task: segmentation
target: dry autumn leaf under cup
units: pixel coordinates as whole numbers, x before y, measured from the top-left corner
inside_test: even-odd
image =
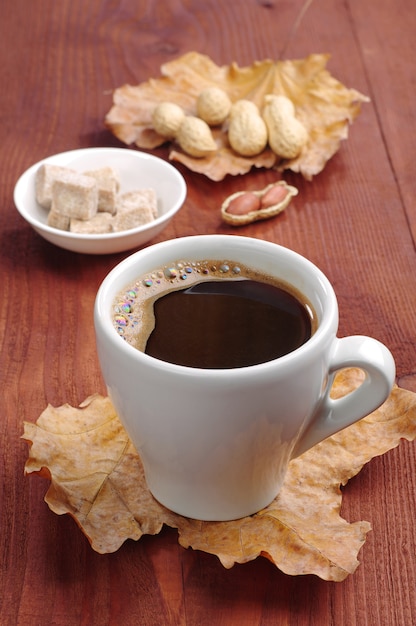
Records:
[[[189,170],[203,174],[214,181],[220,181],[228,174],[233,175],[246,174],[253,167],[271,168],[275,166],[281,171],[288,169],[302,174],[308,181],[322,171],[329,159],[338,151],[341,141],[348,137],[348,127],[360,113],[362,103],[369,102],[369,98],[354,89],[350,89],[334,78],[326,68],[329,54],[312,54],[304,59],[277,61],[266,59],[241,68],[235,63],[219,67],[207,56],[194,52],[190,52],[161,66],[161,77],[151,79],[136,86],[124,85],[114,90],[113,104],[105,119],[105,124],[117,138],[127,144],[134,144],[140,148],[152,149],[166,142],[166,138],[155,132],[152,122],[154,108],[162,102],[171,102],[181,107],[187,115],[197,116],[197,100],[200,93],[208,87],[220,87],[233,102],[243,99],[252,100],[260,109],[263,105],[266,94],[286,95],[296,107],[296,116],[308,131],[309,141],[302,153],[295,158],[281,161],[269,147],[254,157],[243,157],[236,154],[230,147],[227,140],[226,123],[212,129],[217,150],[202,158],[194,158],[184,153],[173,143],[168,157],[185,165]]]
[[[91,396],[78,409],[67,405],[56,408],[48,406],[35,423],[25,423],[23,437],[29,444],[30,452],[25,467],[26,474],[35,473],[51,480],[45,499],[52,511],[58,514],[68,513],[74,518],[89,540],[93,549],[100,553],[114,552],[128,539],[138,540],[143,534],[157,534],[164,524],[177,529],[180,545],[217,555],[224,567],[230,568],[236,563],[245,563],[261,555],[273,562],[281,571],[291,575],[314,574],[325,580],[342,581],[358,567],[357,556],[371,527],[368,521],[347,522],[339,516],[342,498],[340,485],[344,485],[371,459],[397,446],[401,439],[414,440],[416,436],[416,394],[395,387],[386,402],[370,415],[326,440],[291,462],[281,492],[270,505],[255,515],[231,522],[201,522],[174,514],[156,501],[147,488],[140,459],[121,424],[109,399],[98,395]],[[363,374],[359,369],[349,369],[338,374],[333,387],[333,395],[339,397],[351,391],[361,383]]]

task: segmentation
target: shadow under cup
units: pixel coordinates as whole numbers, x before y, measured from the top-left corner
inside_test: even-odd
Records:
[[[331,362],[337,341],[338,313],[336,298],[330,283],[318,268],[296,253],[272,243],[245,237],[222,235],[205,235],[166,241],[144,249],[128,257],[112,270],[104,280],[97,294],[94,317],[99,361],[108,392],[119,416],[142,460],[149,489],[157,500],[175,512],[188,517],[205,520],[230,520],[253,514],[270,503],[279,492],[288,465],[322,401],[327,397],[333,374]],[[177,365],[152,357],[137,349],[120,337],[113,323],[113,307],[117,295],[140,276],[177,261],[196,262],[209,259],[227,260],[247,266],[292,286],[311,304],[317,319],[317,327],[310,339],[300,347],[280,358],[252,366],[227,369],[206,369]],[[314,439],[322,439],[331,434],[326,426]],[[383,398],[377,397],[380,405],[389,392],[387,383]],[[351,361],[356,345],[346,358]],[[363,415],[347,419],[351,423]],[[345,426],[342,422],[333,432]]]

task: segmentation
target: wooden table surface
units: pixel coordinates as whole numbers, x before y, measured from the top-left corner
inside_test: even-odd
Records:
[[[284,177],[301,191],[294,207],[278,218],[246,227],[239,234],[269,239],[299,251],[321,267],[334,285],[340,304],[340,334],[370,334],[385,343],[395,355],[398,385],[416,392],[416,157],[415,56],[416,10],[413,0],[290,0],[165,0],[3,0],[0,28],[0,280],[1,290],[0,313],[0,626],[152,625],[288,625],[409,626],[416,623],[416,446],[407,442],[369,463],[344,489],[342,514],[348,521],[369,520],[373,529],[359,555],[360,567],[342,583],[326,582],[314,576],[287,577],[264,558],[225,570],[215,556],[179,547],[174,529],[126,543],[114,554],[97,555],[71,517],[54,515],[43,501],[48,481],[23,474],[28,446],[20,439],[24,420],[34,422],[47,405],[78,404],[93,392],[105,393],[96,355],[92,318],[93,304],[98,286],[109,270],[129,253],[105,256],[90,256],[64,251],[43,240],[21,219],[13,204],[13,188],[22,171],[42,158],[65,150],[95,146],[123,146],[102,123],[112,103],[112,90],[126,83],[137,84],[159,74],[160,65],[193,49],[209,56],[220,66],[236,61],[243,66],[260,59],[297,59],[316,52],[331,53],[328,69],[337,79],[371,97],[337,154],[311,183],[292,173]],[[223,197],[239,189],[257,189],[276,179],[276,172],[261,170],[217,183],[180,167],[188,185],[188,196],[182,211],[156,240],[202,233],[237,233],[220,220],[219,209]],[[153,152],[166,158],[166,147]]]

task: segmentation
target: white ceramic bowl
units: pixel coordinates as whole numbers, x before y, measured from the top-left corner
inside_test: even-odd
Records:
[[[164,160],[149,154],[126,148],[85,148],[66,152],[49,157],[32,166],[19,178],[14,191],[14,201],[17,209],[24,219],[33,227],[35,231],[48,241],[62,248],[80,253],[97,254],[115,253],[140,247],[160,233],[184,203],[186,196],[186,182],[177,169]],[[35,197],[35,175],[38,168],[45,162],[51,164],[73,168],[81,172],[90,169],[96,169],[106,166],[111,166],[118,172],[120,179],[120,187],[123,192],[152,187],[157,195],[159,217],[150,223],[126,231],[102,234],[81,234],[58,230],[47,225],[47,211],[38,204]]]

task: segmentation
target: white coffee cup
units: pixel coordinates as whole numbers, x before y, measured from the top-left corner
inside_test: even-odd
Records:
[[[253,514],[268,505],[278,494],[290,460],[306,451],[315,444],[369,414],[384,402],[390,393],[395,377],[394,359],[388,349],[377,340],[364,336],[336,337],[338,326],[338,308],[335,293],[329,281],[315,265],[295,252],[272,243],[247,237],[220,235],[205,235],[169,240],[143,249],[126,258],[107,275],[98,291],[94,316],[99,360],[109,395],[125,428],[142,459],[149,489],[158,501],[175,512],[188,517],[205,520],[230,520]],[[138,350],[120,337],[113,325],[113,304],[117,294],[141,275],[180,259],[192,260],[227,259],[256,269],[292,285],[310,301],[318,317],[318,329],[305,344],[285,356],[258,365],[223,370],[192,368],[161,361]],[[359,367],[366,373],[363,385],[345,397],[334,401],[329,395],[335,373],[345,367]]]

